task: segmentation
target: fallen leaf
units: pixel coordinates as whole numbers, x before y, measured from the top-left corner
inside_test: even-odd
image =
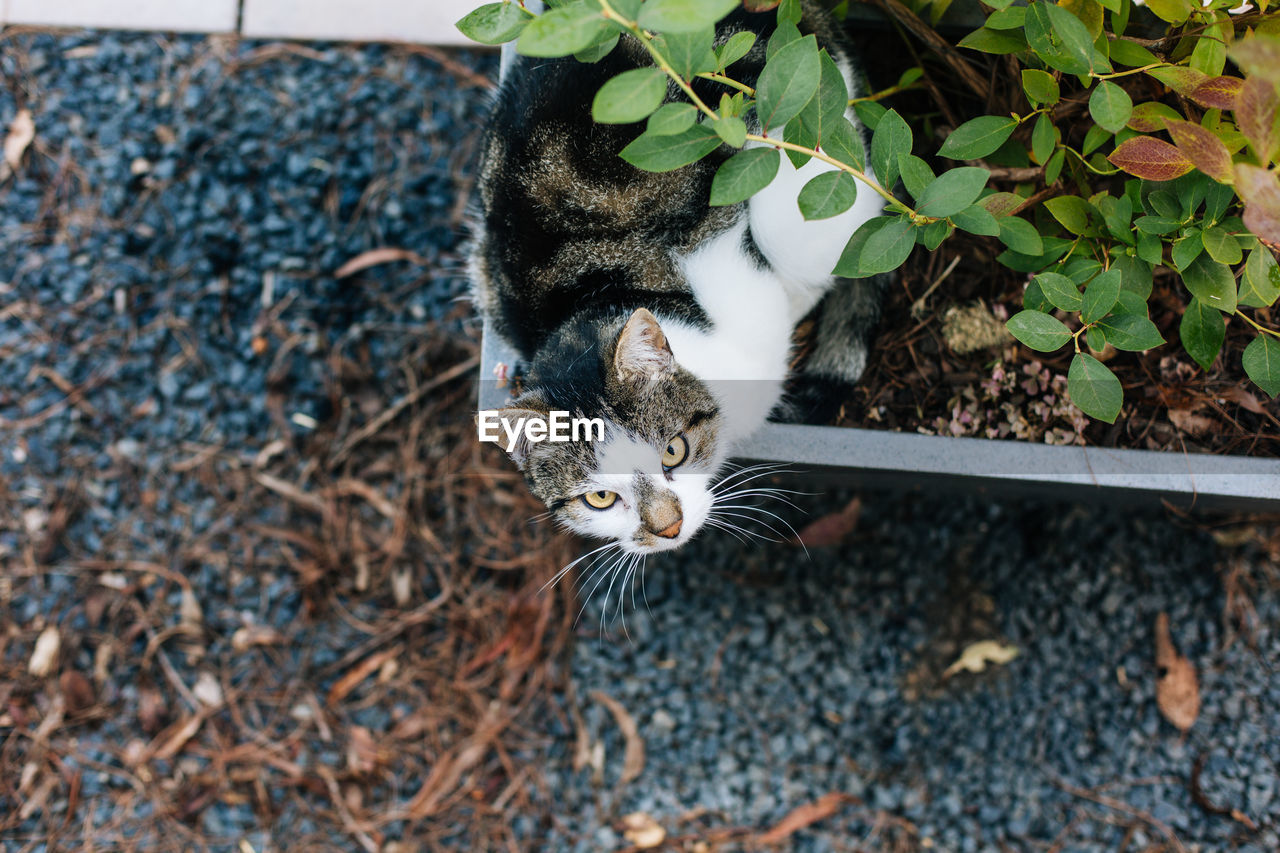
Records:
[[[199,675],[195,684],[192,689],[193,695],[203,704],[211,708],[218,708],[224,703],[223,691],[217,679],[211,672],[203,671]]]
[[[757,843],[769,845],[782,843],[796,832],[833,815],[843,806],[860,802],[855,796],[841,792],[831,792],[822,796],[815,801],[801,805],[788,813],[774,826],[756,837]]]
[[[204,719],[203,715],[192,715],[186,719],[173,724],[158,735],[155,740],[150,751],[153,758],[161,760],[169,760],[179,753],[188,741],[199,731]]]
[[[805,526],[799,533],[799,540],[807,547],[817,547],[838,545],[856,528],[861,510],[861,499],[856,497],[843,508],[820,518]]]
[[[3,166],[0,170],[0,180],[4,179],[18,169],[23,155],[35,137],[36,129],[30,109],[21,109],[16,115],[11,124],[3,146]]]
[[[948,678],[962,671],[977,673],[984,671],[988,663],[1003,665],[1015,659],[1019,654],[1019,650],[1016,646],[1002,644],[996,641],[986,640],[970,644],[962,652],[959,658],[944,671],[943,678]]]
[[[657,847],[663,843],[666,837],[666,831],[654,818],[644,812],[635,812],[624,816],[622,820],[624,838],[633,844],[635,848],[643,850]]]
[[[618,785],[624,785],[638,777],[642,773],[645,762],[645,750],[644,741],[640,736],[634,719],[619,702],[606,694],[598,690],[591,693],[591,697],[605,706],[612,714],[624,738],[625,744],[623,766]]]
[[[62,673],[59,679],[59,687],[65,699],[67,710],[72,713],[77,713],[91,707],[96,701],[95,692],[89,679],[76,670],[68,669]]]
[[[1190,411],[1178,409],[1170,409],[1168,413],[1171,423],[1177,428],[1194,436],[1202,435],[1211,431],[1217,426],[1217,422],[1210,418],[1204,416],[1192,414]]]
[[[400,261],[407,261],[423,267],[428,263],[426,259],[414,252],[397,248],[385,247],[364,252],[344,263],[334,274],[334,278],[339,279],[347,277],[374,266]]]
[[[1254,542],[1263,543],[1266,539],[1255,525],[1246,524],[1240,526],[1223,528],[1211,531],[1211,536],[1218,545],[1225,547],[1235,547]]]
[[[1255,414],[1263,415],[1265,410],[1255,395],[1240,387],[1230,387],[1220,391],[1221,398],[1237,403],[1247,410]]]
[[[1190,729],[1197,719],[1200,705],[1199,689],[1195,668],[1187,658],[1176,651],[1171,638],[1167,613],[1162,612],[1157,615],[1155,627],[1155,656],[1157,671],[1156,699],[1159,710],[1170,723],[1184,733]]]
[[[46,677],[54,671],[60,650],[61,641],[60,634],[56,626],[50,625],[44,629],[37,639],[28,664],[28,672],[35,677]]]
[[[238,652],[243,652],[253,647],[271,645],[282,642],[283,636],[274,628],[266,625],[252,624],[237,629],[233,634],[231,640],[232,648]]]
[[[372,773],[377,767],[379,759],[379,752],[370,730],[363,726],[355,725],[349,728],[349,739],[346,755],[348,770],[358,776],[366,776]]]

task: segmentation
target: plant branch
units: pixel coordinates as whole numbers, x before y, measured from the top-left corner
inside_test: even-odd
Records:
[[[1233,312],[1233,316],[1238,316],[1260,333],[1269,334],[1280,339],[1280,332],[1261,325],[1245,314],[1237,307]]]
[[[755,89],[742,83],[717,72],[700,72],[696,76],[700,78],[719,83],[736,89],[752,97],[755,97]]]
[[[806,154],[847,172],[883,197],[891,206],[908,215],[919,224],[936,221],[928,217],[923,217],[910,207],[886,190],[864,172],[815,149],[760,134],[748,133],[746,140],[759,142],[778,148]]]

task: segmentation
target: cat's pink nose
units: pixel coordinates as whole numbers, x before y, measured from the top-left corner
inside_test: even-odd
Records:
[[[671,539],[677,537],[682,527],[682,519],[678,519],[672,524],[663,530],[656,533],[656,535],[660,537]]]

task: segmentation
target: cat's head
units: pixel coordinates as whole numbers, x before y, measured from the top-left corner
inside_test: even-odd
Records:
[[[577,440],[565,441],[531,440],[527,429],[520,429],[508,451],[523,473],[533,494],[546,504],[557,523],[584,536],[610,540],[629,553],[646,553],[673,549],[687,542],[707,521],[712,508],[714,477],[725,462],[721,407],[707,386],[679,364],[655,316],[640,308],[616,331],[574,358],[576,363],[541,371],[554,379],[538,380],[499,414],[508,425],[550,419],[555,411],[598,422],[579,431]]]

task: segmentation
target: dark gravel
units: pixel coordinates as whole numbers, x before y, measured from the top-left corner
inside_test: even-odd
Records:
[[[646,600],[600,636],[601,599],[589,603],[569,672],[589,743],[603,743],[603,775],[575,768],[573,714],[545,720],[546,810],[513,823],[531,850],[607,850],[624,846],[616,819],[635,810],[652,814],[673,835],[710,838],[723,827],[759,830],[829,791],[860,799],[794,837],[796,850],[1114,850],[1175,849],[1155,823],[1167,825],[1187,850],[1280,850],[1280,576],[1261,539],[1230,549],[1167,516],[1127,509],[1000,504],[936,496],[870,496],[848,545],[812,553],[709,536],[647,569]],[[227,40],[92,33],[9,36],[0,47],[0,122],[30,107],[38,133],[23,169],[0,192],[0,560],[18,579],[30,561],[151,560],[189,577],[216,658],[248,620],[301,632],[270,663],[285,673],[320,671],[361,636],[344,618],[310,621],[294,574],[256,571],[246,531],[219,512],[236,486],[230,472],[183,464],[210,448],[249,460],[278,438],[305,453],[313,425],[337,417],[327,381],[336,357],[358,352],[367,385],[390,381],[397,363],[436,319],[462,326],[451,306],[461,290],[457,199],[467,190],[485,92],[432,58],[403,49],[312,46],[302,53]],[[269,823],[246,804],[222,797],[198,810],[189,830],[215,850],[306,842],[313,849],[352,849],[348,838],[286,798]],[[0,590],[4,628],[23,640],[0,645],[5,663],[25,663],[43,623],[91,633],[84,578],[56,570]],[[69,765],[86,769],[75,821],[144,823],[151,815],[114,813],[121,748],[140,735],[122,715],[83,723]],[[1152,625],[1157,611],[1169,612],[1175,640],[1199,669],[1204,707],[1187,739],[1160,718],[1153,697]],[[616,722],[590,691],[613,695],[637,721],[648,752],[643,776],[614,793],[623,750]],[[980,675],[940,676],[968,642],[999,638],[1022,649],[1017,660]],[[133,708],[157,672],[138,668],[144,638],[130,638],[104,705]],[[397,263],[339,281],[332,272],[359,253],[387,245],[416,251],[426,264]],[[1223,572],[1237,562],[1255,615],[1250,636],[1230,634]],[[158,602],[138,592],[138,607],[176,621],[182,590],[169,584]],[[1197,756],[1204,798],[1259,825],[1208,812],[1187,787]],[[406,709],[360,708],[357,723],[379,733]],[[92,672],[96,663],[89,642],[63,651],[79,671]],[[336,743],[297,759],[337,768],[345,761]],[[36,814],[4,843],[21,850],[42,825]],[[353,618],[374,619],[387,596],[353,603]],[[195,684],[201,660],[173,654],[180,677]],[[458,62],[492,75],[494,57],[460,54]],[[813,514],[835,509],[848,496],[808,500]],[[0,757],[15,746],[13,729],[0,726]],[[184,771],[196,775],[208,756],[184,756]],[[283,510],[265,509],[256,523],[282,524]]]

